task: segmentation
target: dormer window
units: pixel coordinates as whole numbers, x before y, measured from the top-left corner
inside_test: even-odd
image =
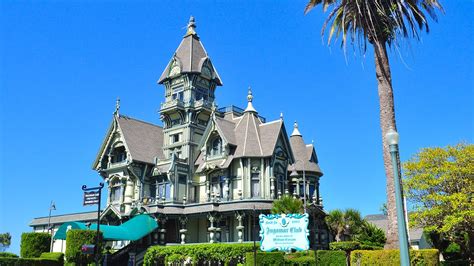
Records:
[[[125,161],[127,158],[127,154],[124,146],[120,146],[114,148],[110,156],[111,156],[111,163],[119,163]]]
[[[218,136],[211,140],[210,144],[211,144],[208,150],[208,153],[210,157],[213,157],[222,155],[223,150],[222,143],[222,139]]]

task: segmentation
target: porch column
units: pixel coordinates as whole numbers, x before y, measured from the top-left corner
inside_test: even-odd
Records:
[[[243,237],[242,239],[243,233],[243,231],[245,227],[242,224],[243,219],[244,217],[244,213],[242,212],[237,212],[236,214],[236,218],[238,221],[238,226],[236,228],[238,231],[238,242],[241,243],[243,242]]]
[[[208,228],[209,236],[209,241],[210,243],[214,243],[215,241],[215,233],[217,228],[215,227],[214,226],[214,222],[216,222],[216,216],[211,214],[209,214],[208,217],[210,223],[210,227]]]
[[[166,216],[162,215],[161,214],[158,218],[159,223],[160,225],[158,230],[159,240],[159,244],[164,245],[166,244],[166,224],[168,219]]]
[[[273,199],[275,198],[275,178],[276,177],[272,176],[270,178],[270,198]]]
[[[179,221],[181,225],[181,229],[178,231],[180,232],[181,244],[185,244],[185,239],[187,231],[186,227],[187,223],[188,220],[186,216],[180,216],[179,219]]]

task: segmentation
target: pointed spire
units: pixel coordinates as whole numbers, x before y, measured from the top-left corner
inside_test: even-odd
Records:
[[[196,26],[195,22],[195,18],[192,16],[191,16],[188,23],[187,27],[187,31],[185,37],[189,35],[197,35],[196,31],[195,30]]]
[[[253,101],[253,97],[251,88],[250,85],[248,89],[248,93],[247,97],[248,103],[247,107],[244,112],[257,112],[253,106],[252,101]]]
[[[294,125],[294,129],[291,135],[292,136],[302,136],[298,128],[298,124],[295,120]]]
[[[116,116],[119,116],[120,104],[120,99],[118,96],[116,102],[115,110],[113,114]]]

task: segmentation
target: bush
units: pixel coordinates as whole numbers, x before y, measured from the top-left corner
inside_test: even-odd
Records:
[[[355,241],[342,241],[338,242],[333,242],[329,244],[330,250],[340,250],[348,252],[360,249],[361,245],[359,242]]]
[[[66,241],[66,260],[69,262],[73,262],[78,264],[85,263],[92,263],[94,260],[94,255],[86,254],[82,254],[81,249],[82,245],[91,244],[95,244],[96,240],[96,236],[97,230],[84,230],[72,229],[67,232]],[[99,237],[100,238],[98,250],[100,255],[102,248],[102,232],[100,232]]]
[[[16,258],[19,256],[15,254],[14,253],[6,252],[0,252],[0,258],[4,257],[11,258]]]
[[[317,264],[315,265],[328,266],[345,266],[346,264],[346,252],[339,250],[319,250],[315,253],[317,253]]]
[[[37,258],[44,252],[49,252],[50,248],[51,240],[51,234],[45,233],[29,232],[31,233],[23,233],[21,236],[21,249],[20,253],[22,258]]]
[[[301,251],[303,252],[298,252],[292,253],[285,255],[285,265],[297,266],[314,265],[316,261],[314,251]]]
[[[64,254],[60,252],[45,252],[40,255],[40,258],[47,259],[51,259],[59,261],[64,261]]]
[[[400,265],[400,255],[399,250],[379,250],[369,251],[359,250],[355,250],[350,254],[351,265]],[[434,249],[426,249],[424,250],[410,250],[410,259],[411,265],[435,266],[439,265],[439,254],[438,250]]]
[[[55,260],[39,258],[18,258],[4,257],[0,257],[0,265],[3,266],[63,266],[65,262]]]
[[[264,266],[266,265],[270,266],[277,265],[277,266],[281,265],[285,265],[285,261],[284,254],[283,252],[257,252],[256,257],[256,265],[260,265]],[[245,257],[245,261],[247,266],[253,266],[254,264],[254,252],[247,252]]]
[[[169,257],[175,254],[184,256],[184,259],[191,258],[192,263],[207,262],[220,262],[226,264],[231,263],[244,262],[246,252],[250,252],[253,251],[253,244],[251,243],[234,244],[220,243],[208,243],[204,244],[181,245],[171,246],[153,246],[148,249],[144,257],[144,265],[162,265],[167,261],[181,258],[178,256]]]

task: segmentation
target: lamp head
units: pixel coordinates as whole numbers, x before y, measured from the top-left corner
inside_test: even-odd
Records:
[[[388,145],[398,145],[399,141],[399,134],[392,128],[386,133],[385,138]]]

